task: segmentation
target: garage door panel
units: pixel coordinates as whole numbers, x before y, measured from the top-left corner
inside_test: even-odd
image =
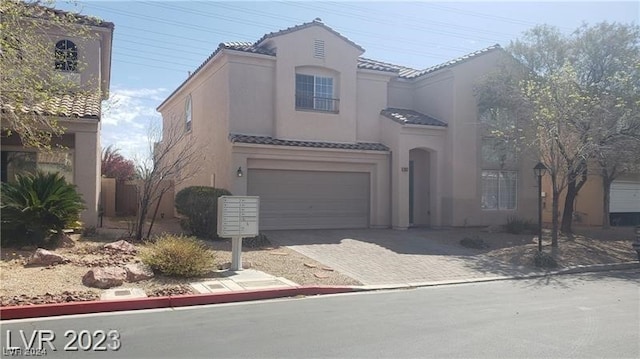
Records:
[[[260,196],[260,228],[265,229],[296,229],[345,228],[368,228],[369,210],[369,173],[297,171],[249,169],[248,174],[248,194]]]
[[[614,181],[611,186],[610,195],[610,213],[629,213],[640,212],[640,182],[624,181]]]

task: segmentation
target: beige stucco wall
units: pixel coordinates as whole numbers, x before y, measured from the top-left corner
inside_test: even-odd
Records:
[[[518,163],[513,169],[518,171],[517,194],[517,208],[513,210],[482,210],[480,201],[481,197],[481,145],[482,135],[479,124],[478,112],[474,92],[475,84],[489,71],[493,70],[497,62],[505,55],[500,51],[494,51],[475,58],[452,68],[454,76],[454,118],[449,124],[451,134],[452,178],[452,225],[457,226],[496,224],[504,224],[509,216],[517,216],[527,219],[536,219],[537,197],[536,183],[532,169],[537,161],[531,153],[524,148],[518,159]]]
[[[229,86],[229,129],[231,133],[274,136],[276,82],[275,77],[275,58],[271,56],[259,55],[236,54],[229,50],[228,60]],[[224,91],[221,87],[217,91]]]
[[[389,82],[388,91],[388,107],[407,109],[414,109],[413,102],[414,98],[413,91],[413,87],[412,83],[408,80],[396,78]]]
[[[188,171],[182,174],[183,180],[176,179],[175,192],[189,186],[202,185],[228,189],[231,187],[229,166],[230,160],[230,145],[228,140],[230,104],[229,91],[229,68],[224,54],[219,59],[206,65],[197,76],[190,81],[159,108],[163,118],[163,141],[169,137],[169,131],[174,125],[185,129],[185,103],[187,96],[191,95],[192,101],[192,129],[183,137],[183,142],[201,154],[199,161],[190,166]],[[174,153],[170,157],[172,161],[176,154]]]
[[[380,142],[380,132],[379,119],[380,111],[387,107],[388,90],[388,85],[391,78],[388,74],[383,74],[360,70],[357,75],[357,107],[356,138],[358,142]]]
[[[356,79],[357,57],[361,54],[360,50],[329,31],[319,26],[312,26],[301,30],[275,37],[269,40],[267,45],[277,50],[277,56],[275,77],[276,89],[275,118],[275,129],[274,134],[277,138],[345,142],[356,142],[356,103],[357,83]],[[331,74],[334,78],[334,96],[339,99],[339,113],[295,110],[295,79],[296,71],[303,73]],[[323,40],[325,44],[325,57],[321,59],[313,56],[314,40]]]
[[[81,87],[85,89],[100,88],[105,99],[107,98],[109,92],[111,56],[111,46],[112,40],[111,29],[100,27],[85,27],[74,30],[71,37],[59,28],[43,27],[42,30],[47,32],[43,36],[43,42],[47,44],[54,52],[56,43],[61,40],[70,40],[77,46],[78,52],[78,70],[76,73],[79,75]]]
[[[116,178],[101,178],[101,183],[100,204],[102,208],[104,216],[108,217],[112,217],[116,215]]]

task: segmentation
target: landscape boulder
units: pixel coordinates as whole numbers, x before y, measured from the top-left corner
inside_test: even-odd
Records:
[[[29,259],[27,264],[33,266],[48,266],[57,264],[61,264],[69,262],[69,260],[61,255],[51,251],[41,248],[37,248],[33,255]]]
[[[127,273],[124,268],[116,267],[100,267],[89,270],[83,277],[82,281],[85,286],[106,289],[122,285],[127,277]]]
[[[118,240],[118,241],[106,244],[104,246],[105,249],[126,253],[134,253],[137,251],[136,247],[132,244],[124,240]]]
[[[129,263],[124,268],[126,272],[126,278],[127,282],[136,282],[149,279],[154,277],[154,273],[147,265],[140,263]]]

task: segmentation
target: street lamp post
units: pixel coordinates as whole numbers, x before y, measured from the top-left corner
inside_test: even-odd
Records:
[[[545,175],[547,168],[543,163],[539,162],[534,166],[534,172],[538,179],[538,251],[542,253],[542,177]]]

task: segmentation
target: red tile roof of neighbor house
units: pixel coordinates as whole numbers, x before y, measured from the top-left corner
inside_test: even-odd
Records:
[[[407,109],[392,108],[388,108],[381,111],[381,115],[382,115],[399,123],[404,124],[425,125],[432,126],[436,126],[447,127],[447,123],[441,121],[416,111]]]
[[[101,112],[101,97],[99,92],[85,94],[66,94],[53,97],[46,101],[30,106],[16,106],[4,103],[1,106],[2,113],[9,114],[19,112],[26,114],[30,113],[45,116],[53,116],[73,118],[92,118],[96,119],[100,118]]]
[[[36,2],[37,3],[24,3],[31,12],[27,14],[23,14],[23,16],[34,18],[47,20],[56,18],[61,19],[67,19],[72,20],[77,24],[101,27],[113,29],[115,25],[111,22],[104,21],[94,16],[84,15],[74,12],[65,11],[42,5]],[[17,3],[24,2],[21,0],[2,0],[5,1],[11,1]]]
[[[388,147],[379,143],[365,143],[361,142],[353,143],[342,143],[318,141],[310,141],[290,140],[278,139],[268,136],[261,136],[238,134],[229,134],[229,140],[233,143],[242,143],[268,145],[302,147],[334,149],[357,150],[380,151],[389,151]]]
[[[276,51],[260,45],[264,40],[296,31],[313,26],[320,26],[335,34],[360,50],[364,51],[363,48],[326,25],[319,18],[313,21],[305,23],[282,30],[266,34],[256,42],[224,42],[219,44],[215,51],[190,74],[158,107],[159,108],[192,78],[222,50],[228,50],[259,54],[270,56],[276,56]],[[409,79],[413,79],[438,70],[449,67],[454,66],[476,57],[501,48],[499,44],[495,44],[486,48],[479,50],[435,66],[420,70],[361,57],[358,58],[358,68],[379,71],[397,73],[400,78]]]

